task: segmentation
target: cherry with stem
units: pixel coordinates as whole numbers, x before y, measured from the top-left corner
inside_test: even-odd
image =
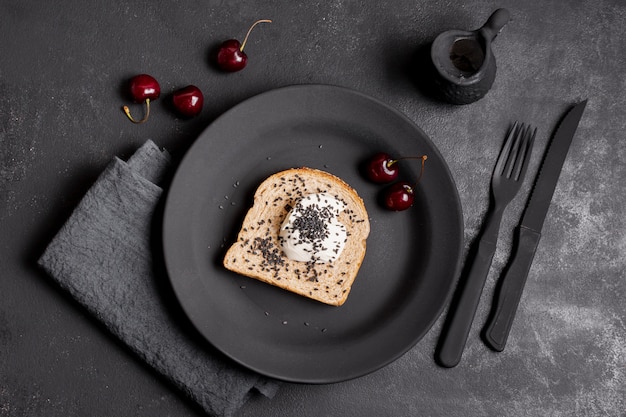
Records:
[[[272,23],[272,20],[266,19],[261,19],[253,23],[249,29],[242,43],[241,43],[236,39],[230,39],[223,42],[220,47],[217,54],[217,63],[220,69],[229,72],[235,72],[244,68],[247,64],[247,56],[244,49],[252,29],[257,25],[261,23]]]
[[[402,211],[408,209],[413,205],[415,197],[415,188],[422,178],[426,159],[428,155],[424,155],[418,158],[421,159],[421,166],[420,173],[415,183],[411,184],[405,181],[402,181],[395,183],[386,189],[383,194],[383,203],[386,208],[393,211]],[[418,159],[412,157],[407,159]]]
[[[399,169],[397,163],[402,160],[415,159],[422,159],[426,156],[414,157],[409,157],[393,158],[388,154],[383,152],[379,152],[372,157],[368,162],[366,168],[366,176],[373,182],[383,184],[392,182],[398,177]],[[422,164],[422,171],[423,169],[423,162]]]
[[[140,74],[131,78],[129,86],[130,94],[133,100],[137,103],[145,102],[146,110],[143,118],[138,120],[132,117],[128,106],[123,106],[123,111],[131,122],[138,124],[143,123],[148,120],[150,113],[150,104],[151,100],[156,100],[160,95],[160,86],[155,78],[147,74]]]

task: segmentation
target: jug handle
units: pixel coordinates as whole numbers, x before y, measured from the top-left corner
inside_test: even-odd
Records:
[[[510,19],[510,14],[508,10],[503,8],[495,10],[485,23],[479,30],[485,39],[491,41],[495,38]]]

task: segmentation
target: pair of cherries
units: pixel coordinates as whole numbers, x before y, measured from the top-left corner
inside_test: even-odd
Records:
[[[147,74],[140,74],[131,78],[129,86],[130,95],[135,102],[140,103],[145,103],[146,108],[143,119],[136,119],[130,114],[130,110],[128,106],[124,106],[123,109],[129,120],[135,123],[142,123],[148,120],[150,112],[150,103],[160,97],[161,89],[157,80],[153,77]],[[193,117],[198,115],[202,110],[204,99],[203,95],[200,89],[194,85],[189,85],[174,92],[172,96],[172,102],[175,109],[181,116],[188,117]]]
[[[388,209],[394,211],[400,211],[408,209],[413,205],[415,197],[415,187],[422,177],[427,156],[413,157],[393,158],[387,153],[381,152],[374,155],[368,162],[365,169],[366,176],[373,182],[380,184],[386,184],[395,181],[399,175],[398,161],[408,159],[421,159],[421,168],[419,176],[415,184],[411,184],[405,181],[399,181],[386,188],[382,196],[382,204]]]
[[[242,43],[235,39],[230,39],[222,43],[217,53],[216,59],[218,67],[224,71],[229,72],[234,72],[243,69],[247,64],[247,54],[243,51],[249,36],[253,28],[260,23],[270,23],[273,21],[266,19],[262,19],[253,23],[246,34]],[[133,100],[138,103],[145,103],[146,108],[145,113],[143,118],[138,120],[132,117],[128,106],[123,107],[125,113],[130,120],[135,123],[143,123],[148,119],[150,112],[150,102],[159,98],[161,90],[159,84],[155,78],[147,74],[140,74],[130,79],[130,94]],[[193,117],[198,115],[202,110],[204,99],[203,95],[200,89],[194,85],[189,85],[173,93],[172,98],[173,105],[177,112],[183,116],[188,117]]]

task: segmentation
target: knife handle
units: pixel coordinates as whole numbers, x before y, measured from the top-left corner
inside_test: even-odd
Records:
[[[490,316],[483,330],[483,340],[487,346],[499,352],[504,350],[508,337],[534,256],[541,234],[521,225],[517,230],[516,241],[511,259],[504,273],[499,279]]]

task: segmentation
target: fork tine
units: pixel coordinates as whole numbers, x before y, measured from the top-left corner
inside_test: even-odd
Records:
[[[506,161],[506,166],[502,175],[508,179],[513,177],[516,172],[516,165],[519,158],[519,154],[522,147],[522,143],[526,134],[528,127],[523,123],[521,123],[518,130],[516,131],[513,139],[513,143],[509,154]]]
[[[532,129],[529,125],[523,139],[524,141],[524,145],[521,156],[518,159],[515,170],[516,174],[514,178],[516,181],[520,178],[523,178],[529,164],[531,150],[534,143],[535,135],[536,137],[537,128]]]
[[[502,175],[507,163],[514,140],[517,135],[517,132],[520,128],[519,124],[516,120],[513,125],[509,131],[505,140],[505,143],[501,151],[494,169],[494,174]]]
[[[526,143],[528,139],[528,133],[531,127],[522,123],[522,128],[517,132],[515,144],[514,149],[511,154],[507,163],[507,171],[505,175],[507,179],[517,180],[520,172],[522,163],[524,159]]]

